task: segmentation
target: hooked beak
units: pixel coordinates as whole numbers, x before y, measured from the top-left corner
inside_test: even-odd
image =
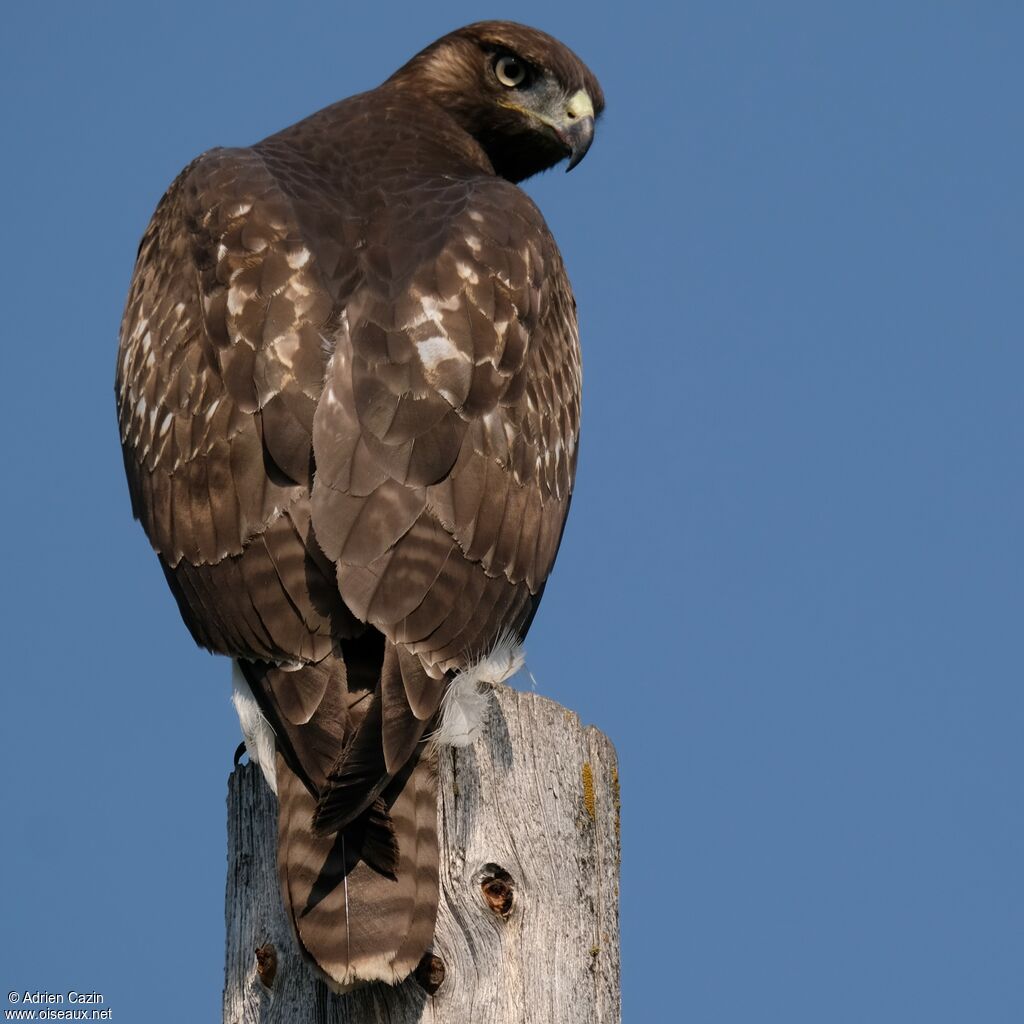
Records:
[[[582,161],[591,146],[594,137],[595,119],[593,103],[586,91],[581,89],[569,98],[562,116],[555,122],[549,122],[559,140],[569,151],[569,160],[566,170],[571,171]]]
[[[563,140],[570,149],[570,157],[566,170],[568,172],[575,168],[583,159],[591,146],[594,136],[594,118],[591,114],[580,118],[573,122],[566,130],[562,136]]]

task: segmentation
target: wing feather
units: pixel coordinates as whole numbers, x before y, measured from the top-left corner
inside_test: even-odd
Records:
[[[246,150],[213,150],[188,166],[164,196],[141,244],[123,323],[117,382],[119,422],[133,507],[154,546],[186,622],[201,645],[237,658],[257,702],[277,734],[281,882],[301,940],[334,979],[404,976],[431,939],[437,896],[436,804],[433,759],[419,747],[451,673],[488,652],[500,636],[528,628],[556,554],[571,494],[579,425],[580,368],[574,304],[560,256],[538,211],[521,191],[428,140],[430,125],[412,126],[437,162],[388,158],[385,181],[377,135],[352,128],[359,145],[334,148],[316,117]],[[354,125],[373,106],[369,93],[323,113]]]
[[[337,565],[339,589],[349,607],[395,641],[413,645],[427,663],[447,670],[476,655],[504,629],[522,626],[552,566],[568,505],[579,425],[579,351],[572,294],[558,252],[536,208],[521,192],[504,182],[489,179],[457,183],[424,195],[415,222],[382,215],[362,256],[363,280],[347,304],[314,422],[313,443],[317,467],[311,512],[326,553]],[[473,593],[484,606],[469,610],[463,594]],[[502,622],[500,616],[512,610],[518,621]]]

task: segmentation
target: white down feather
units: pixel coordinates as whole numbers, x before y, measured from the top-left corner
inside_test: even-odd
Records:
[[[276,745],[274,730],[261,711],[251,690],[237,663],[232,660],[232,702],[236,710],[244,737],[246,749],[251,762],[258,764],[271,790],[277,794],[276,775]]]
[[[519,671],[525,663],[525,649],[514,633],[506,632],[501,635],[489,653],[457,673],[450,682],[442,700],[440,724],[431,737],[436,743],[460,747],[468,746],[478,738],[485,723],[491,698],[491,686],[505,682]]]

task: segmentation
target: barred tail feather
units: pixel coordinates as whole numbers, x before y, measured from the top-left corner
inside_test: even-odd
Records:
[[[439,705],[444,681],[429,678],[417,657],[392,644],[363,638],[342,642],[339,654],[293,669],[261,662],[239,662],[236,699],[247,737],[259,725],[249,751],[258,750],[262,767],[275,777],[279,804],[278,871],[283,901],[302,950],[332,986],[343,989],[365,981],[400,982],[415,968],[432,942],[438,899],[438,859],[436,757],[421,740]]]
[[[334,989],[347,989],[360,982],[377,980],[396,985],[413,971],[432,942],[438,903],[438,851],[436,762],[432,752],[425,749],[394,778],[378,802],[338,835],[317,836],[309,826],[316,805],[308,789],[278,756],[279,812],[278,869],[282,896],[301,949]]]

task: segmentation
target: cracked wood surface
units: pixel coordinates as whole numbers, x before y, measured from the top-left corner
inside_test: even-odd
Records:
[[[575,714],[543,697],[502,687],[495,691],[485,734],[470,748],[440,750],[440,905],[432,959],[401,986],[369,985],[345,995],[332,994],[301,960],[282,909],[275,870],[276,803],[255,765],[242,766],[230,775],[228,793],[227,949],[223,1015],[226,1024],[620,1024],[618,889],[619,867],[619,789],[615,752],[609,740],[594,727],[583,727]]]

